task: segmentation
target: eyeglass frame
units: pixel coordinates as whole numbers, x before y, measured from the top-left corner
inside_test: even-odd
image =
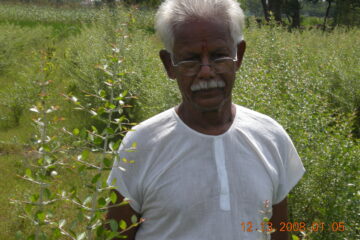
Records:
[[[199,64],[199,72],[202,66],[207,66],[211,67],[214,71],[215,72],[216,72],[213,64],[214,64],[216,60],[227,59],[234,61],[232,62],[234,63],[238,61],[237,54],[237,52],[234,58],[228,57],[222,57],[214,59],[209,61],[211,63],[207,64],[204,64],[200,62],[202,61],[196,60],[187,60],[181,61],[176,64],[175,64],[173,59],[171,56],[171,62],[173,67],[179,67],[180,64],[188,62],[198,62]],[[189,76],[194,76],[198,73],[194,73],[196,74],[188,75]]]

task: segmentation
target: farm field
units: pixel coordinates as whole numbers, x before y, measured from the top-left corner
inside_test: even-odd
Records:
[[[90,223],[86,223],[87,213],[70,201],[77,199],[86,206],[92,202],[88,199],[94,188],[89,183],[96,185],[106,178],[109,162],[114,156],[106,149],[99,147],[104,141],[88,137],[93,134],[110,136],[115,124],[109,124],[96,118],[106,115],[107,109],[120,108],[115,117],[127,127],[127,123],[140,122],[179,103],[180,97],[175,81],[168,80],[157,53],[162,47],[154,33],[153,22],[154,10],[120,6],[116,9],[80,8],[53,8],[46,6],[15,5],[0,3],[0,221],[0,239],[27,239],[36,228],[31,223],[32,216],[45,223],[48,217],[58,224],[39,226],[51,239],[71,239],[55,229],[61,225],[75,239],[81,239]],[[324,240],[351,240],[360,239],[360,191],[359,187],[360,131],[360,29],[339,27],[326,33],[318,29],[289,31],[285,28],[272,24],[259,27],[254,19],[248,18],[245,33],[247,48],[242,66],[238,74],[233,95],[234,102],[270,116],[278,121],[287,131],[292,138],[307,171],[304,177],[289,196],[289,222],[306,222],[306,226],[325,225],[325,229],[293,229],[293,239]],[[39,211],[34,203],[30,209],[23,201],[35,203],[44,196],[48,199],[58,199]],[[86,167],[101,162],[101,173],[88,169],[78,162],[79,156],[90,163]],[[132,108],[117,106],[113,98],[104,104],[104,99],[110,96],[126,96],[116,101],[123,101]],[[22,178],[35,179],[35,175],[49,184],[48,190]],[[35,167],[47,160],[51,163],[57,162],[61,163],[42,172]],[[104,195],[103,199],[93,203],[103,206],[113,199],[104,193],[99,193],[98,198]],[[116,144],[121,137],[117,136],[110,140]],[[92,217],[101,219],[101,213]],[[40,147],[46,150],[39,154]],[[62,219],[66,219],[66,223],[60,224]],[[84,111],[75,110],[82,107]]]

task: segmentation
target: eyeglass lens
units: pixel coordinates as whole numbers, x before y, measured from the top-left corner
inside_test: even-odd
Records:
[[[200,70],[201,67],[204,66],[208,65],[213,68],[214,71],[219,74],[224,73],[232,72],[234,69],[234,63],[233,59],[227,58],[223,59],[217,59],[209,64],[201,64],[200,62],[196,61],[190,61],[179,64],[179,70],[183,75],[190,76],[196,75]]]

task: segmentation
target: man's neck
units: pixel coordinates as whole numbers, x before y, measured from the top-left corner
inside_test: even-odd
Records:
[[[236,113],[236,107],[230,102],[225,104],[217,110],[207,111],[202,111],[198,109],[188,106],[183,103],[176,107],[176,111],[178,115],[182,120],[185,124],[194,130],[204,134],[211,135],[219,135],[225,133],[231,126],[235,117]]]

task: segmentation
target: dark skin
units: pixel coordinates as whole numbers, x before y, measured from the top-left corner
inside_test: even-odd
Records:
[[[280,223],[282,222],[287,223],[288,221],[288,213],[287,202],[287,198],[284,199],[284,200],[277,204],[272,206],[273,213],[272,217],[270,220],[271,224],[272,222],[272,227],[277,230],[280,230],[281,226]],[[271,240],[289,240],[289,235],[287,231],[275,231],[271,236]]]
[[[136,213],[131,207],[129,204],[128,204],[121,206],[111,207],[115,204],[111,204],[106,216],[107,221],[108,220],[113,219],[119,222],[120,220],[124,220],[127,224],[128,227],[132,224],[131,221],[131,216],[136,215],[140,220],[140,214]],[[139,226],[130,229],[122,234],[122,235],[127,236],[127,240],[134,240],[136,232]],[[117,197],[117,201],[116,201],[115,205],[119,204],[123,201],[124,197],[117,191],[115,190],[111,190],[116,193]],[[115,238],[112,240],[120,240],[120,238]],[[109,230],[109,226],[105,226],[108,228]]]
[[[244,40],[235,45],[227,27],[224,23],[198,19],[187,22],[174,29],[174,36],[173,59],[175,63],[188,60],[199,60],[204,64],[199,71],[197,75],[189,77],[182,75],[172,63],[170,53],[162,49],[159,54],[168,75],[168,77],[177,81],[182,97],[182,103],[175,109],[178,115],[189,127],[199,132],[209,135],[219,135],[227,131],[232,124],[236,112],[236,108],[232,103],[231,94],[235,79],[236,71],[240,68],[246,47]],[[207,65],[217,56],[234,58],[237,55],[237,61],[235,61],[233,71],[220,74],[215,73],[211,66]],[[122,219],[130,225],[132,215],[139,215],[131,209],[130,204],[125,206],[110,208],[106,219],[114,218],[118,221]],[[287,200],[285,199],[278,204],[273,206],[273,215],[270,221],[273,228],[280,229],[280,222],[287,222]],[[199,90],[195,91],[191,90],[191,86],[198,84],[204,81],[212,81],[214,80],[224,82],[225,87],[208,90]],[[288,232],[277,231],[271,235],[271,240],[289,240]],[[137,228],[133,228],[127,232],[128,239],[134,240]],[[119,202],[124,198],[117,192]]]

